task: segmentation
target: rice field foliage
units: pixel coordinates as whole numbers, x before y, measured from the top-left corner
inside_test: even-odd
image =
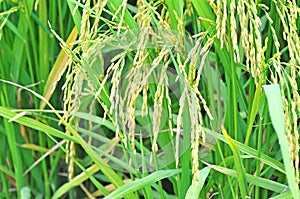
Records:
[[[85,0],[50,1],[0,0],[0,190],[0,198],[219,198],[300,198],[299,185],[299,138],[300,98],[299,94],[300,78],[300,22],[299,18],[300,1],[284,0],[257,1],[249,0],[180,0],[138,1],[115,0],[105,1]]]

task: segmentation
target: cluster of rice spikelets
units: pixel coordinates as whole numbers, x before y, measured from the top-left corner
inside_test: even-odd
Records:
[[[78,128],[78,122],[74,122],[74,113],[79,110],[81,104],[82,88],[83,82],[86,78],[85,74],[80,65],[75,63],[70,59],[68,62],[68,69],[66,77],[66,81],[62,88],[64,92],[63,103],[64,101],[64,110],[65,112],[62,119],[68,122],[70,126],[75,124],[75,130],[79,129]],[[69,164],[68,168],[69,180],[72,180],[74,173],[74,159],[76,155],[75,144],[72,142],[67,141],[65,149],[66,149],[66,163]],[[88,13],[84,10],[82,21],[82,28],[80,31],[80,36],[79,40],[83,41],[82,49],[86,53],[88,46],[84,42],[84,40],[88,39],[89,37],[87,30],[90,28],[88,23],[89,17]],[[66,128],[66,134],[70,134],[69,130]],[[91,4],[89,0],[85,3],[88,5]]]
[[[83,86],[86,81],[90,88],[92,88],[90,92],[95,93],[95,85],[92,84],[83,65],[83,60],[79,58],[80,56],[84,58],[88,57],[90,53],[89,42],[91,38],[95,36],[95,31],[98,27],[99,21],[100,19],[96,17],[92,17],[96,19],[91,27],[90,21],[92,16],[87,10],[83,9],[81,25],[80,34],[78,41],[78,46],[72,52],[68,47],[58,35],[52,30],[55,36],[61,41],[62,47],[68,55],[69,59],[67,63],[67,67],[66,80],[62,88],[64,94],[63,99],[63,103],[64,115],[62,116],[62,120],[67,121],[70,126],[74,125],[76,130],[78,130],[79,121],[74,119],[74,114],[80,109],[81,105],[81,98],[85,95]],[[75,144],[72,142],[67,141],[66,146],[66,163],[69,164],[68,171],[69,175],[69,179],[72,180],[74,173],[74,159],[76,155]],[[103,2],[99,2],[95,5],[94,10],[97,15],[101,15],[103,8]],[[85,5],[90,8],[91,1],[89,0],[85,0]],[[66,129],[66,134],[70,133],[68,129]],[[75,7],[74,12],[76,11],[77,7]],[[92,110],[90,106],[90,111]]]
[[[198,170],[198,166],[199,142],[201,133],[204,140],[206,139],[202,128],[202,122],[201,107],[203,107],[212,120],[211,115],[204,99],[201,95],[198,86],[206,57],[213,42],[212,38],[202,47],[202,40],[208,35],[205,33],[201,34],[186,57],[184,53],[184,37],[181,36],[183,31],[182,26],[183,22],[178,17],[178,30],[179,34],[171,31],[169,23],[165,23],[169,20],[169,14],[165,11],[165,7],[162,8],[161,13],[156,12],[158,4],[152,4],[143,0],[137,1],[138,9],[138,13],[134,16],[141,30],[135,31],[129,31],[124,34],[119,34],[120,38],[124,37],[128,46],[134,47],[134,49],[127,49],[135,52],[132,64],[129,69],[123,77],[121,77],[125,62],[126,50],[121,56],[121,53],[112,58],[111,64],[108,68],[104,79],[102,83],[111,77],[111,90],[110,99],[112,104],[110,108],[110,113],[114,119],[117,131],[117,136],[121,136],[126,148],[129,140],[130,141],[132,149],[136,149],[134,145],[136,130],[136,121],[135,121],[137,106],[136,108],[137,98],[142,94],[143,101],[141,109],[142,116],[149,114],[148,99],[149,101],[148,90],[149,78],[152,74],[157,77],[156,81],[156,89],[153,101],[152,129],[153,137],[152,151],[155,152],[158,150],[157,140],[159,135],[161,122],[162,112],[165,108],[162,104],[164,97],[167,101],[168,122],[170,134],[173,136],[172,112],[171,105],[172,103],[168,86],[169,82],[167,72],[170,62],[170,47],[175,51],[174,55],[177,61],[179,68],[178,75],[183,77],[182,81],[184,90],[181,92],[179,113],[177,118],[176,153],[176,163],[179,164],[179,138],[181,130],[182,118],[182,113],[186,102],[190,114],[192,130],[191,135],[192,158],[193,166],[194,182],[199,181]],[[150,27],[151,16],[154,14],[157,18],[161,28],[156,32]],[[151,48],[155,50],[156,58],[151,58],[149,54],[149,41]],[[126,41],[127,37],[133,42],[130,46],[130,41]],[[126,49],[126,46],[119,46],[120,49]],[[188,74],[184,69],[189,67]]]
[[[198,89],[198,87],[203,68],[205,63],[205,59],[208,54],[211,44],[212,46],[213,39],[208,39],[204,46],[201,45],[206,34],[204,32],[197,40],[192,48],[189,52],[183,63],[181,61],[181,56],[177,53],[177,60],[179,64],[180,71],[183,77],[184,90],[180,98],[180,109],[178,114],[177,123],[176,150],[176,166],[179,162],[179,141],[180,131],[182,123],[182,119],[184,108],[188,109],[190,118],[191,130],[192,167],[193,179],[193,183],[195,186],[199,179],[198,169],[199,165],[199,159],[200,135],[202,135],[202,139],[205,143],[205,134],[202,127],[203,123],[203,117],[201,113],[201,107],[203,107],[206,113],[212,121],[213,118],[207,105],[205,100]],[[184,71],[187,66],[189,66],[188,74]],[[187,103],[188,107],[185,107],[185,100]]]
[[[238,44],[238,39],[240,39],[243,47],[244,53],[246,60],[246,66],[255,80],[256,83],[258,83],[259,79],[262,78],[261,72],[264,65],[264,49],[262,45],[262,40],[261,35],[259,29],[262,23],[258,15],[257,8],[254,1],[247,1],[243,0],[239,1],[230,1],[229,5],[226,0],[223,1],[219,0],[211,0],[210,4],[214,11],[216,15],[216,38],[218,38],[220,42],[220,47],[223,48],[225,44],[228,50],[232,47],[234,54],[234,62],[236,63],[240,62],[240,57],[242,53],[239,49]],[[240,37],[238,38],[237,32],[240,28]],[[238,19],[239,24],[235,23]],[[230,37],[231,38],[227,37],[229,32]],[[230,23],[227,23],[228,19]],[[230,24],[229,28],[228,24]]]
[[[216,9],[217,7],[216,14],[216,28],[217,32],[216,35],[217,37],[220,41],[221,48],[223,48],[225,40],[226,40],[227,20],[228,13],[227,8],[227,4],[226,0],[225,1],[217,0],[216,3]],[[211,3],[212,5],[212,0]],[[226,43],[227,45],[227,40]]]
[[[105,112],[116,128],[116,136],[120,136],[125,146],[135,149],[136,121],[136,111],[140,108],[142,117],[151,115],[153,139],[152,152],[158,151],[157,139],[160,131],[162,112],[165,111],[169,114],[168,125],[171,136],[173,136],[173,127],[176,127],[175,144],[176,151],[174,155],[176,159],[176,165],[179,166],[179,141],[182,130],[183,113],[186,108],[189,113],[191,128],[191,143],[193,183],[198,183],[199,151],[201,138],[205,143],[205,135],[202,127],[203,123],[202,108],[211,121],[213,118],[205,101],[198,88],[203,67],[210,48],[217,38],[220,42],[220,47],[228,49],[232,46],[234,62],[237,63],[241,61],[240,57],[245,56],[247,69],[254,79],[256,84],[267,81],[265,70],[268,66],[276,71],[272,74],[272,82],[280,82],[285,113],[286,133],[291,146],[290,151],[297,178],[299,180],[299,134],[297,125],[300,112],[300,100],[296,78],[299,73],[300,53],[300,42],[297,33],[296,21],[299,14],[295,1],[289,1],[284,4],[280,1],[274,0],[283,28],[283,38],[287,41],[290,59],[290,63],[282,63],[280,57],[280,44],[271,18],[266,11],[266,17],[269,22],[272,33],[272,38],[266,38],[265,45],[260,32],[261,22],[257,6],[254,1],[231,1],[229,5],[226,0],[211,0],[210,4],[216,15],[216,34],[210,36],[205,32],[192,36],[197,40],[191,42],[192,46],[186,54],[184,45],[186,38],[182,36],[184,32],[185,18],[193,13],[191,1],[186,1],[186,7],[182,19],[174,12],[178,24],[176,33],[171,28],[170,13],[163,1],[150,2],[145,0],[137,0],[137,12],[134,18],[140,29],[131,31],[124,21],[126,0],[123,0],[121,5],[112,13],[106,9],[107,4],[114,6],[108,1],[98,1],[94,5],[93,10],[97,16],[83,9],[83,14],[78,47],[72,52],[65,48],[70,57],[66,83],[64,87],[64,114],[63,119],[76,126],[78,122],[74,121],[73,114],[80,109],[80,99],[84,94],[82,85],[85,80],[89,86],[90,92],[102,106]],[[108,67],[102,69],[103,77],[98,77],[99,85],[93,85],[87,74],[84,64],[95,51],[100,51],[106,45],[114,45],[122,51],[111,59]],[[179,108],[176,124],[173,124],[171,104],[173,100],[170,96],[168,72],[172,60],[175,67],[179,82],[183,86],[179,98]],[[153,107],[149,107],[149,76],[156,76],[156,89],[153,101]],[[100,97],[100,93],[105,92],[104,88],[108,80],[111,84],[109,98],[111,103],[109,108]],[[268,40],[272,39],[277,53],[267,61],[265,57]],[[96,34],[101,19],[111,28],[102,34]],[[125,65],[128,55],[134,51],[133,60],[129,68],[124,76]],[[74,143],[68,143],[67,148],[71,156],[75,156],[75,150]],[[150,26],[154,16],[160,28],[157,32]],[[74,171],[72,157],[69,170],[71,179]],[[138,97],[142,95],[142,106],[136,108]],[[111,16],[111,20],[99,17],[104,12]],[[260,4],[259,9],[268,10],[266,5]],[[85,0],[85,5],[90,8],[91,0]],[[165,98],[167,102],[167,107],[162,106]],[[240,38],[242,50],[237,46]],[[150,55],[149,45],[154,56]],[[286,93],[292,88],[290,95]],[[80,60],[76,55],[80,53]],[[103,64],[105,58],[101,57]],[[174,61],[169,57],[174,56]]]
[[[282,70],[278,69],[277,72],[283,74],[279,75],[281,87],[284,108],[285,112],[285,121],[287,137],[290,145],[290,153],[292,161],[292,165],[294,166],[297,182],[299,185],[299,138],[298,123],[300,116],[300,99],[298,91],[299,89],[296,80],[297,76],[300,72],[299,63],[300,65],[300,42],[299,37],[297,33],[297,29],[296,25],[299,12],[297,5],[295,1],[288,1],[284,3],[280,1],[273,1],[276,2],[276,10],[280,17],[281,22],[283,26],[283,37],[287,42],[288,49],[290,58],[289,63],[284,63],[286,65],[283,69],[283,63],[282,65]],[[278,68],[280,63],[279,58],[277,58]]]
[[[264,11],[272,32],[272,38],[266,38],[264,47],[260,31],[262,23],[258,13],[257,6],[254,1],[244,1],[246,0],[237,1],[237,6],[233,0],[230,3],[229,13],[228,14],[227,2],[218,0],[215,1],[211,0],[210,4],[215,12],[216,16],[216,36],[220,41],[221,49],[225,43],[228,48],[229,44],[227,31],[230,31],[232,47],[234,51],[234,61],[239,63],[241,54],[243,53],[246,59],[246,66],[250,73],[254,79],[256,84],[261,80],[262,84],[268,80],[265,71],[268,65],[274,67],[276,75],[274,75],[271,68],[271,76],[273,83],[277,83],[279,77],[279,82],[281,86],[281,91],[285,114],[285,124],[287,137],[290,144],[290,152],[298,182],[299,184],[299,140],[298,123],[300,115],[300,99],[298,91],[299,89],[296,80],[299,73],[300,56],[299,37],[297,33],[297,29],[296,22],[299,15],[299,9],[295,1],[288,1],[284,2],[275,0],[273,1],[276,7],[277,14],[280,16],[280,21],[283,28],[282,36],[287,43],[290,59],[288,63],[281,62],[281,47],[278,38],[278,34],[274,27],[273,21],[268,13],[269,8],[263,4],[258,5],[260,10]],[[272,39],[276,53],[268,60],[265,59],[265,53],[267,50],[268,39]],[[240,38],[242,45],[244,51],[240,52],[237,45],[237,28],[236,24],[237,18],[238,16],[240,32]],[[226,19],[229,14],[230,18],[230,30],[226,27]],[[237,9],[237,15],[234,14]]]
[[[262,77],[262,71],[261,67],[263,66],[264,60],[262,60],[263,49],[262,44],[262,40],[261,35],[259,29],[262,23],[259,17],[256,5],[254,1],[247,1],[241,0],[243,1],[238,1],[237,8],[238,15],[240,22],[241,35],[240,38],[242,40],[242,44],[244,52],[246,59],[246,66],[255,80],[256,84]]]

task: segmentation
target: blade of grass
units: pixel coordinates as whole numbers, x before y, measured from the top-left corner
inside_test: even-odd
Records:
[[[183,0],[174,1],[172,0],[166,0],[166,4],[167,4],[170,15],[171,28],[174,30],[177,30],[185,27],[178,27],[178,20],[180,20],[182,21],[183,12],[183,8],[184,4]]]
[[[255,176],[248,174],[245,175],[245,180],[250,183],[263,188],[279,193],[280,193],[288,188],[286,185],[279,183],[275,181],[270,180],[260,177]],[[230,169],[222,167],[215,165],[211,165],[207,163],[204,163],[210,166],[213,169],[226,175],[233,176],[231,177],[237,178],[239,174],[237,171]]]
[[[20,151],[16,144],[17,142],[17,133],[16,128],[14,124],[9,122],[7,118],[3,118],[3,124],[6,134],[7,143],[12,162],[11,164],[13,165],[14,169],[14,177],[16,181],[17,194],[21,197],[21,190],[24,184],[24,180],[22,175],[23,171],[23,166],[20,154]],[[3,85],[3,92],[0,93],[0,100],[1,104],[6,105],[8,105],[7,100],[9,99],[7,95],[7,91]]]
[[[77,6],[75,5],[73,1],[69,0],[67,0],[68,5],[73,18],[73,20],[75,24],[77,31],[80,32],[81,26],[81,22],[82,18]]]
[[[89,178],[89,175],[92,175],[99,171],[99,168],[94,164],[81,173],[77,175],[73,178],[71,182],[68,182],[59,187],[59,189],[54,193],[52,197],[53,199],[58,198],[60,198],[72,188],[78,186]],[[109,194],[108,193],[105,188],[99,191],[103,192],[101,193],[107,194]],[[88,176],[87,174],[88,172]]]
[[[146,161],[145,163],[144,149],[142,136],[140,136],[141,153],[142,157],[142,177],[145,177],[149,175],[148,171],[147,170]],[[144,190],[143,190],[145,197],[151,199],[149,198],[153,198],[152,189],[151,191],[151,186],[149,185],[150,186],[145,186]]]
[[[210,167],[206,167],[204,168],[197,172],[199,172],[200,179],[197,185],[195,186],[191,185],[189,188],[185,197],[185,199],[195,199],[199,198],[200,191],[202,190],[203,186],[208,175],[210,171]]]
[[[15,58],[12,62],[10,67],[12,76],[14,81],[18,81],[19,77],[21,64],[22,62],[23,56],[22,56],[25,43],[24,41],[17,37],[16,36],[13,45],[13,50]],[[17,28],[20,33],[22,36],[23,38],[26,34],[28,29],[28,26],[26,22],[26,15],[30,15],[31,11],[32,13],[33,5],[34,1],[28,1],[24,6],[25,9],[21,12],[18,22]],[[14,95],[14,92],[12,92],[11,95]]]
[[[49,48],[49,40],[50,36],[49,31],[45,31],[45,28],[47,24],[48,18],[48,6],[46,0],[40,0],[38,4],[38,20],[40,24],[38,28],[38,37],[39,41],[38,43],[39,65],[43,67],[38,67],[36,68],[37,80],[40,81],[45,82],[49,73],[50,69],[50,60],[49,55],[50,57]],[[50,198],[50,194],[51,194],[48,170],[46,160],[42,153],[39,153],[41,157],[40,157],[42,169],[43,177],[43,181],[45,189],[45,196],[46,198]],[[38,135],[39,141],[39,145],[43,147],[44,146],[46,146],[46,138],[43,134],[39,133]],[[39,90],[43,90],[44,84],[44,83],[40,84],[39,85]],[[37,160],[36,163],[38,162]],[[33,167],[28,167],[31,168]]]
[[[276,196],[269,198],[272,199],[293,199],[293,197],[291,191],[289,191],[291,190],[287,191]],[[300,190],[298,191],[299,193],[300,195]]]
[[[20,33],[18,29],[15,25],[16,24],[13,24],[9,19],[6,23],[6,26],[20,39],[24,42],[25,42],[25,40],[24,36]]]
[[[49,126],[31,118],[23,116],[16,119],[13,121],[26,126],[27,126],[38,131],[47,133],[56,137],[57,137],[71,141],[77,143],[77,140],[75,139],[71,136],[67,135],[63,132],[53,128]],[[0,106],[0,116],[6,118],[6,119],[10,119],[16,117],[17,114],[7,108]]]
[[[61,142],[55,145],[44,154],[37,160],[25,171],[24,175],[25,175],[37,165],[43,160],[57,149],[63,145],[66,141],[67,140],[62,140]]]
[[[249,118],[248,126],[245,141],[245,145],[248,145],[249,143],[249,141],[252,130],[256,115],[257,115],[259,107],[260,94],[261,94],[262,79],[260,79],[260,80],[257,87],[255,92],[251,110]]]
[[[1,164],[0,167],[0,171],[6,174],[6,175],[11,177],[14,178],[15,174],[8,168]]]
[[[39,41],[38,44],[39,64],[39,65],[43,67],[37,67],[36,69],[37,71],[38,81],[46,81],[48,75],[50,70],[49,61],[50,61],[49,54],[49,38],[50,32],[46,32],[44,28],[42,27],[47,25],[48,17],[48,13],[47,4],[46,0],[40,0],[38,6],[38,18],[42,26],[38,26],[38,37]],[[40,91],[44,85],[45,84],[40,84]]]
[[[247,185],[246,180],[246,175],[245,170],[240,157],[241,157],[239,150],[237,146],[233,141],[232,139],[228,134],[225,128],[223,126],[222,128],[222,132],[228,143],[233,153],[234,159],[234,163],[236,168],[237,174],[237,179],[239,184],[239,188],[241,192],[242,198],[246,198],[248,195]]]
[[[157,171],[143,178],[125,184],[117,189],[106,197],[103,199],[114,199],[121,198],[125,196],[129,193],[142,189],[146,186],[161,180],[165,178],[168,178],[177,174],[181,172],[181,169],[175,169],[171,170],[167,170]]]
[[[185,196],[191,184],[191,163],[190,165],[191,152],[190,150],[186,150],[181,156],[180,158],[180,162],[182,169],[181,179],[180,183],[179,198],[181,199],[185,198]],[[183,146],[190,146],[191,128],[190,121],[190,117],[188,108],[189,106],[187,101],[185,101],[185,105],[184,106],[186,107],[183,112],[183,122],[182,120],[183,126],[183,131],[184,135],[183,140]]]
[[[9,187],[8,184],[7,179],[6,181],[7,177],[7,173],[6,175],[5,171],[1,170],[4,168],[0,168],[1,180],[2,192],[4,192],[2,196],[1,197],[5,198],[3,197],[9,198],[10,196],[9,190],[8,187]],[[2,166],[3,162],[2,159],[2,155],[1,153],[0,159],[0,163]],[[13,172],[11,177],[15,176],[14,175]],[[9,171],[10,173],[10,170]]]
[[[215,21],[215,17],[216,18],[212,10],[207,1],[201,0],[191,0],[195,8],[199,15],[203,18],[208,19],[212,21]],[[201,23],[205,29],[205,30],[209,30],[211,26],[211,24],[209,22],[205,21],[201,21]]]
[[[261,158],[259,158],[260,161],[282,173],[285,173],[283,164],[277,160],[268,156],[263,153],[261,153]],[[258,153],[257,150],[254,149],[245,145],[244,144],[234,140],[233,141],[237,146],[241,152],[245,153],[254,157],[255,159]],[[204,128],[204,131],[208,134],[225,143],[229,143],[228,142],[225,137],[220,134],[210,130],[206,128]]]
[[[259,125],[259,130],[257,140],[257,148],[258,152],[257,157],[260,158],[261,156],[261,150],[263,138],[263,120],[264,119],[260,118]],[[261,164],[258,160],[256,163],[256,175],[259,176],[261,175]],[[257,185],[255,188],[255,198],[258,199],[260,198],[260,189]]]
[[[296,182],[295,172],[294,172],[290,155],[289,150],[289,145],[285,131],[283,104],[282,103],[280,89],[279,85],[275,84],[276,85],[264,85],[263,87],[267,98],[269,109],[271,120],[276,133],[277,134],[280,147],[282,155],[288,183],[290,189],[293,197],[296,198],[300,198],[300,195],[298,190],[298,186]]]

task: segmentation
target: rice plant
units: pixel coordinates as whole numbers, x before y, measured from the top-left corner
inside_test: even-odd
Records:
[[[207,0],[150,1],[144,0],[131,1],[121,0],[102,1],[88,0],[46,1],[24,1],[0,0],[0,153],[0,198],[198,198],[300,198],[299,187],[299,137],[300,99],[299,95],[300,77],[299,1]]]

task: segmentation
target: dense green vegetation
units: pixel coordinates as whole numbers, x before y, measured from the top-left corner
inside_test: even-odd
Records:
[[[84,0],[49,1],[42,0],[0,0],[0,198],[187,198],[277,198],[300,198],[299,180],[300,56],[300,1],[282,0],[258,1],[185,0],[133,1],[114,0],[106,1]]]

